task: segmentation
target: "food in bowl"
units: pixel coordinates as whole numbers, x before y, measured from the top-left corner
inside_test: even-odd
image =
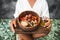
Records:
[[[38,20],[37,16],[35,16],[29,13],[29,14],[24,16],[20,18],[19,17],[21,25],[23,25],[25,27],[33,27],[37,25],[38,23],[38,22],[37,18]]]

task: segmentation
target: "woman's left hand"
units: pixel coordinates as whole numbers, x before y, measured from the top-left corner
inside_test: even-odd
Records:
[[[51,28],[51,20],[52,19],[48,18],[43,19],[46,21],[44,27],[49,28],[47,29]]]

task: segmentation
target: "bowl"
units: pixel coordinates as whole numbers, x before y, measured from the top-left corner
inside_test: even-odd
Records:
[[[40,18],[38,14],[36,12],[32,11],[23,11],[25,12],[21,12],[19,16],[18,15],[17,20],[19,27],[26,31],[32,31],[37,29],[40,22]],[[33,16],[37,17],[36,21],[37,19],[37,24],[35,26],[31,26],[29,23],[30,26],[23,26],[21,23],[21,22],[20,18],[25,17],[27,15],[31,14],[32,16],[33,17]],[[25,20],[24,25],[27,25],[28,21],[26,21]],[[22,23],[23,23],[23,22],[22,21]],[[32,18],[32,19],[33,19],[33,18]]]

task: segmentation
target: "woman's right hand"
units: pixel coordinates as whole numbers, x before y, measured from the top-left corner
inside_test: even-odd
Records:
[[[14,32],[15,32],[14,27],[16,27],[16,19],[12,19],[10,23],[11,30]]]

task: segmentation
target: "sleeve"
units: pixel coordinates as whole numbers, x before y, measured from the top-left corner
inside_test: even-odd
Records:
[[[20,2],[19,0],[18,0],[16,4],[14,16],[14,18],[18,17],[19,13],[18,13],[20,9],[20,4],[19,6]]]
[[[42,18],[48,17],[49,18],[50,18],[49,14],[48,5],[46,0],[42,0]]]

